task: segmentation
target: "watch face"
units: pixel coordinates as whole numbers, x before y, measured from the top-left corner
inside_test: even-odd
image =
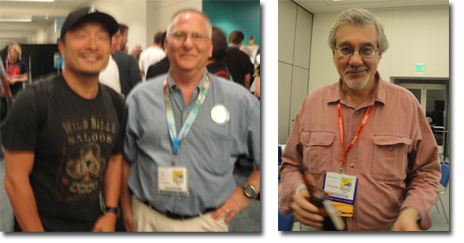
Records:
[[[254,196],[255,192],[254,188],[253,187],[249,185],[250,186],[248,186],[244,188],[244,192],[246,196],[251,198],[252,197]]]

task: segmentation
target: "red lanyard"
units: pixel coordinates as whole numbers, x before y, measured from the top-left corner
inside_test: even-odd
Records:
[[[352,148],[359,137],[362,131],[371,115],[374,108],[374,104],[368,107],[368,108],[363,119],[360,124],[355,135],[352,139],[348,147],[344,153],[341,162],[342,166],[345,162],[346,156],[347,154],[351,149]],[[337,111],[339,127],[341,142],[342,148],[344,148],[343,129],[343,122],[342,107],[340,103],[338,103],[337,107]],[[342,171],[342,168],[339,170]]]

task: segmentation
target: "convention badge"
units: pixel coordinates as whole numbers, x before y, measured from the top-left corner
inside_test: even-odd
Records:
[[[325,174],[323,190],[333,192],[328,198],[335,203],[333,203],[340,216],[347,217],[353,217],[353,206],[356,193],[357,185],[357,177],[349,175],[331,172],[328,172]]]
[[[230,119],[230,114],[226,107],[224,105],[220,104],[218,104],[213,107],[211,111],[211,117],[214,122],[219,125],[224,125],[228,123]]]
[[[184,167],[158,167],[158,193],[162,194],[173,195],[177,195],[188,196],[188,184],[187,169]]]

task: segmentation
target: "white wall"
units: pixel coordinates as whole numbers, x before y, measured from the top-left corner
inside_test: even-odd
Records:
[[[278,106],[279,110],[278,123],[279,127],[278,132],[278,141],[280,145],[286,143],[290,129],[293,125],[293,121],[303,101],[307,94],[310,66],[311,37],[312,15],[308,12],[294,3],[286,0],[284,1],[279,1],[279,22],[278,27],[279,33],[278,38],[279,44],[278,57],[279,61],[278,66],[278,80]]]
[[[389,81],[395,77],[420,78],[449,78],[449,7],[430,7],[428,8],[416,8],[398,9],[376,10],[371,12],[382,20],[390,47],[383,55],[378,67],[378,71],[383,79]],[[340,78],[333,63],[331,50],[327,45],[328,31],[339,13],[324,13],[322,14],[315,14],[314,18],[310,73],[308,89],[308,94],[320,87],[336,82]],[[415,71],[414,67],[415,63],[425,63],[425,72],[421,73]]]
[[[161,1],[149,1],[147,6],[147,28],[146,45],[147,47],[153,45],[154,34],[161,31],[161,32],[166,31],[167,26],[173,14],[179,10],[183,9],[190,8],[202,11],[202,0],[188,0],[190,1],[182,0],[167,0]]]
[[[280,0],[279,5],[279,123],[279,143],[285,143],[287,139],[295,114],[300,107],[305,96],[318,88],[338,81],[339,77],[332,59],[332,52],[328,45],[328,32],[339,13],[315,13],[312,24],[309,18],[296,17],[300,12],[300,7],[291,2]],[[418,8],[372,10],[371,12],[382,20],[390,47],[383,55],[378,67],[378,71],[384,80],[391,81],[396,77],[409,78],[449,78],[449,7],[426,7]],[[415,72],[415,63],[425,63],[425,72]],[[304,62],[299,59],[307,54],[310,55],[309,68],[304,67]],[[312,27],[312,34],[307,42],[307,32]],[[305,77],[307,68],[309,78]]]
[[[128,42],[129,50],[135,45],[139,45],[144,49],[152,45],[154,34],[159,31],[165,31],[171,17],[174,13],[181,9],[188,8],[192,8],[201,11],[202,9],[202,0],[110,0],[96,0],[85,5],[93,5],[100,11],[106,12],[114,17],[119,22],[127,25],[129,28]]]
[[[93,6],[99,11],[104,12],[110,15],[114,18],[119,22],[123,22],[125,20],[124,5],[124,0],[94,0],[94,1],[87,3],[80,7],[89,6]],[[138,1],[140,0],[135,0]]]

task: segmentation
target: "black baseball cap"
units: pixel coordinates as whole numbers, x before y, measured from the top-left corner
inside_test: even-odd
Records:
[[[119,28],[117,21],[111,16],[105,13],[97,11],[94,7],[84,7],[86,8],[79,9],[70,13],[67,17],[65,21],[62,26],[60,38],[63,39],[67,31],[68,31],[77,25],[86,22],[98,22],[102,24],[107,30],[110,35],[111,36],[117,32]]]

